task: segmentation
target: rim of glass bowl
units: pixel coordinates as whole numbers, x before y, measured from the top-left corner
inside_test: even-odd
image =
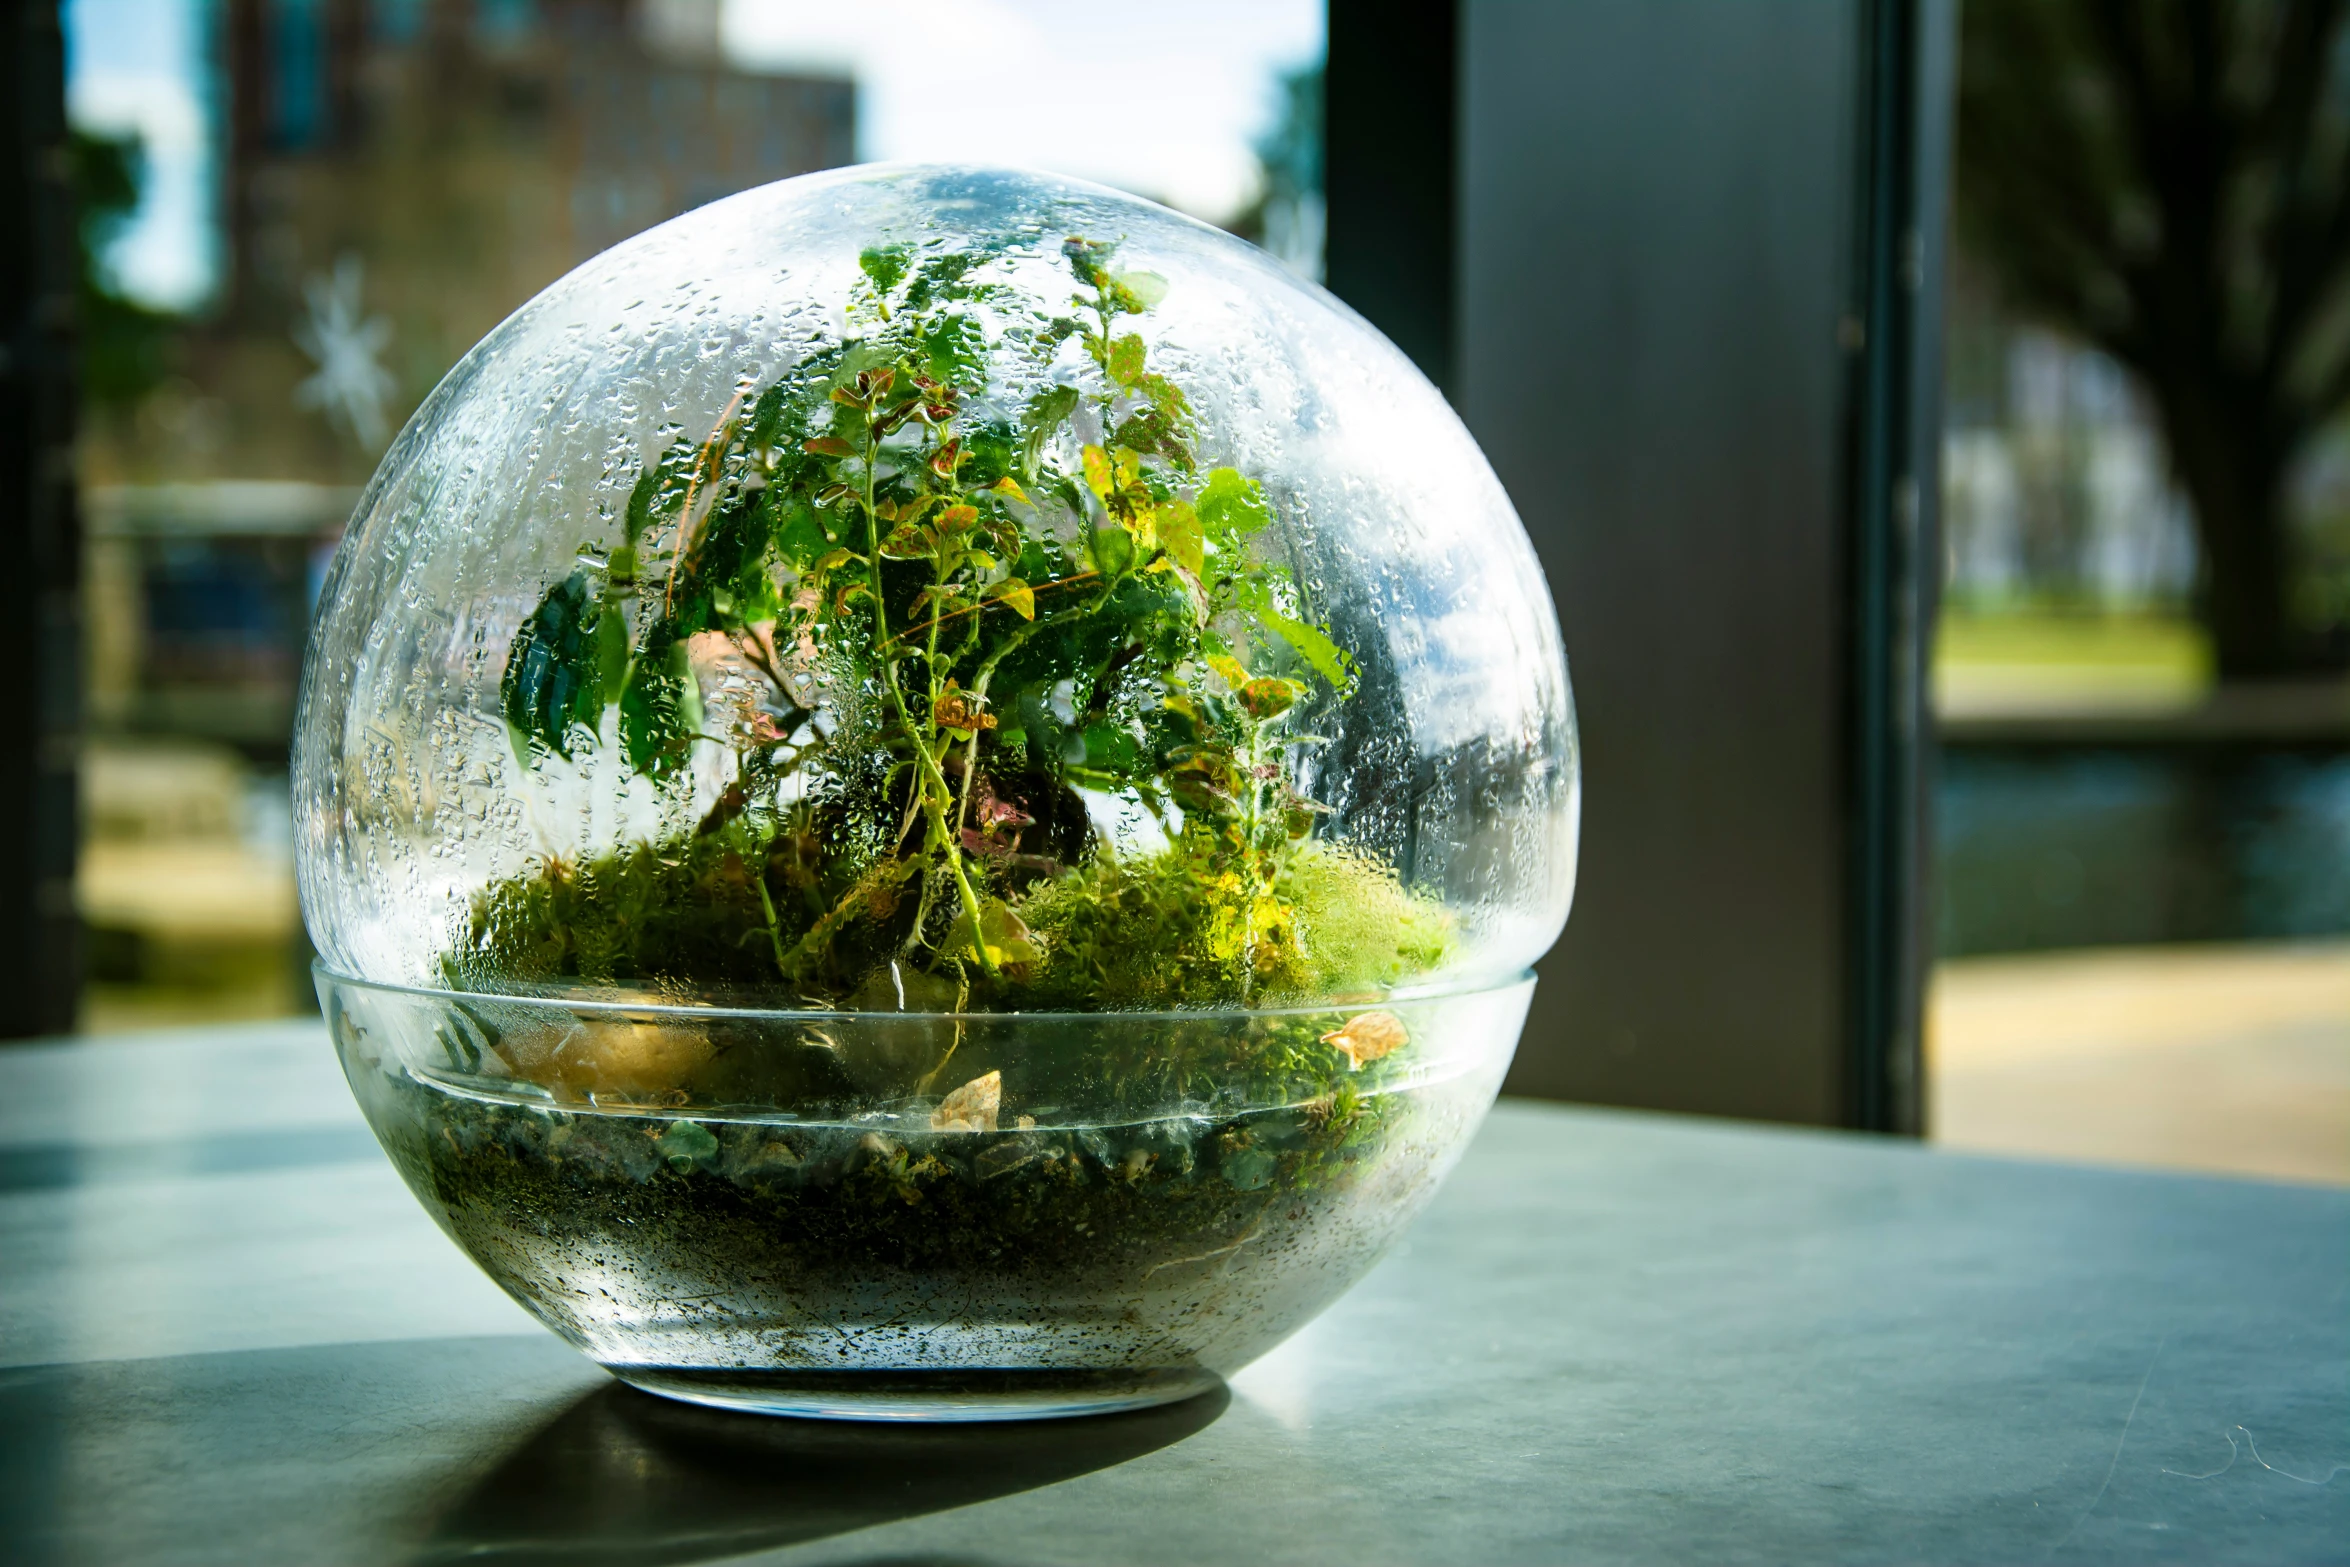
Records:
[[[1368,1011],[1499,991],[1535,981],[1533,968],[1465,974],[1425,985],[1399,988],[1368,998],[1256,1007],[1009,1011],[857,1011],[827,1008],[762,1008],[680,1001],[649,996],[639,999],[568,991],[474,991],[364,979],[339,972],[315,958],[310,966],[314,976],[340,986],[433,1000],[550,1006],[568,1011],[635,1016],[668,1014],[699,1019],[772,1020],[798,1022],[906,1021],[920,1019],[977,1023],[1190,1020],[1223,1017],[1299,1017]]]

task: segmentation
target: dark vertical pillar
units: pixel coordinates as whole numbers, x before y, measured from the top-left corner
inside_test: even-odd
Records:
[[[65,119],[63,42],[54,0],[0,0],[7,144],[0,172],[0,312],[0,552],[9,563],[0,622],[0,862],[0,1038],[69,1031],[74,1024],[80,981],[80,930],[72,893],[78,830],[76,789],[81,655],[79,530],[73,483],[75,246],[70,150]]]
[[[1440,377],[1512,494],[1550,577],[1575,682],[1588,764],[1579,904],[1544,974],[1510,1086],[1519,1093],[1899,1131],[1917,1128],[1917,1009],[1922,951],[1923,653],[1931,605],[1935,342],[1950,10],[1946,0],[1790,0],[1766,8],[1667,0],[1467,0],[1433,8],[1331,0],[1329,65],[1330,285]],[[1423,253],[1426,240],[1450,232],[1451,261]],[[1425,123],[1449,97],[1452,126]]]
[[[228,226],[225,260],[228,273],[224,293],[232,319],[249,319],[256,306],[254,240],[260,223],[258,180],[266,147],[269,119],[269,54],[265,0],[225,0],[220,44],[226,84],[227,156],[223,194]]]
[[[1922,1002],[1930,933],[1925,829],[1932,742],[1925,692],[1927,638],[1937,585],[1940,418],[1940,294],[1955,18],[1951,0],[1865,0],[1860,13],[1862,133],[1857,140],[1854,248],[1844,344],[1847,351],[1845,515],[1849,610],[1846,733],[1849,762],[1847,1077],[1843,1121],[1866,1130],[1923,1131]]]
[[[1329,0],[1327,32],[1326,164],[1326,281],[1331,290],[1380,328],[1441,388],[1452,389],[1455,347],[1458,6],[1455,0]]]

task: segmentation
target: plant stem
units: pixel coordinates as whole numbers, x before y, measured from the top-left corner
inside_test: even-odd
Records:
[[[763,862],[753,868],[753,880],[758,892],[773,953],[780,976],[788,981],[790,977],[785,967],[786,957],[780,938],[779,921],[765,881],[765,866]]]
[[[864,510],[867,529],[869,577],[873,602],[875,652],[895,715],[914,747],[923,776],[924,807],[944,855],[972,930],[972,945],[983,971],[993,978],[997,971],[987,952],[981,928],[981,907],[967,874],[959,848],[946,821],[941,801],[952,797],[952,791],[923,734],[910,715],[887,645],[889,639],[883,590],[876,489],[879,441],[869,409],[865,420],[866,432]]]

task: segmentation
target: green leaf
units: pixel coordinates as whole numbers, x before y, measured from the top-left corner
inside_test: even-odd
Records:
[[[756,398],[746,429],[746,443],[753,448],[770,448],[781,443],[786,420],[789,415],[793,388],[788,380],[772,384]]]
[[[964,464],[958,472],[963,484],[972,491],[987,489],[1020,468],[1022,439],[1015,422],[999,419],[977,419],[966,413],[956,427],[963,442]]]
[[[867,248],[859,255],[859,266],[879,293],[887,294],[905,277],[908,268],[909,250],[905,245]]]
[[[1104,265],[1115,246],[1090,241],[1081,236],[1070,236],[1064,242],[1062,249],[1076,279],[1087,287],[1099,287],[1109,277]]]
[[[641,472],[625,511],[625,542],[633,547],[650,527],[676,513],[692,488],[692,475],[700,452],[692,443],[681,439],[666,449],[660,458]]]
[[[1025,922],[999,898],[990,897],[981,901],[977,943],[974,939],[972,922],[967,911],[956,919],[940,949],[948,957],[975,955],[974,948],[983,942],[988,960],[996,966],[1036,964],[1043,956]]]
[[[1273,513],[1259,485],[1230,467],[1212,469],[1195,503],[1198,517],[1210,535],[1220,542],[1234,541],[1261,530],[1273,521]]]
[[[501,684],[501,708],[515,740],[518,758],[528,765],[535,746],[569,758],[573,725],[596,730],[607,697],[599,621],[609,620],[596,600],[592,577],[584,570],[577,570],[550,588],[512,640]]]
[[[708,516],[688,554],[677,566],[661,597],[671,636],[682,638],[716,624],[716,597],[722,590],[731,599],[757,594],[757,585],[764,580],[769,533],[764,515],[742,490],[728,490]]]
[[[1134,542],[1123,527],[1114,525],[1094,531],[1091,540],[1091,552],[1095,567],[1103,576],[1114,576],[1128,569],[1134,561]]]
[[[1081,449],[1081,464],[1086,483],[1096,496],[1106,501],[1119,489],[1119,476],[1107,452],[1100,446],[1088,444]]]
[[[1297,652],[1341,694],[1351,691],[1355,680],[1352,657],[1318,628],[1284,615],[1268,605],[1257,609],[1259,621]]]
[[[1031,397],[1027,404],[1021,421],[1025,436],[1023,451],[1023,468],[1033,482],[1046,443],[1077,408],[1082,398],[1078,387],[1062,384],[1049,387]]]
[[[1146,310],[1154,308],[1164,299],[1169,289],[1168,279],[1149,270],[1118,274],[1114,280]]]
[[[937,540],[931,530],[908,524],[900,524],[881,540],[880,553],[884,558],[895,560],[914,560],[926,558],[935,552]]]
[[[634,664],[619,700],[621,741],[633,770],[656,779],[673,773],[686,761],[691,739],[701,728],[703,716],[699,690],[682,641],[670,639],[666,625],[658,625],[647,634],[645,648]]]
[[[1137,378],[1134,389],[1179,424],[1188,422],[1191,415],[1189,399],[1180,388],[1163,376],[1153,372],[1147,372]]]
[[[929,375],[937,380],[963,386],[984,385],[983,357],[987,346],[977,325],[966,315],[952,314],[929,320],[920,329],[918,348]]]
[[[1181,433],[1181,422],[1163,406],[1144,408],[1123,421],[1112,434],[1113,442],[1139,453],[1155,453],[1165,458],[1183,472],[1190,471],[1193,460],[1192,454]]]
[[[766,504],[778,551],[784,562],[796,571],[807,571],[815,560],[835,546],[835,535],[824,527],[825,517],[803,498],[771,488]]]
[[[955,251],[937,255],[922,263],[906,293],[906,307],[917,312],[926,311],[935,301],[968,298],[991,292],[984,287],[966,284],[962,279],[985,259],[985,255],[964,251]]]
[[[1121,386],[1130,387],[1144,374],[1146,347],[1138,334],[1126,334],[1111,340],[1107,355],[1106,369],[1111,379]]]
[[[1133,737],[1124,730],[1105,721],[1096,721],[1083,731],[1086,766],[1117,776],[1131,776],[1139,764],[1139,752]]]

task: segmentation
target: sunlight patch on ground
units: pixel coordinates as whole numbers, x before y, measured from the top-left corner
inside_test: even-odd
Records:
[[[1927,1034],[1930,1137],[1945,1146],[2041,1157],[2240,1174],[2350,1186],[2350,941],[2124,949],[1945,961],[1933,976]]]

